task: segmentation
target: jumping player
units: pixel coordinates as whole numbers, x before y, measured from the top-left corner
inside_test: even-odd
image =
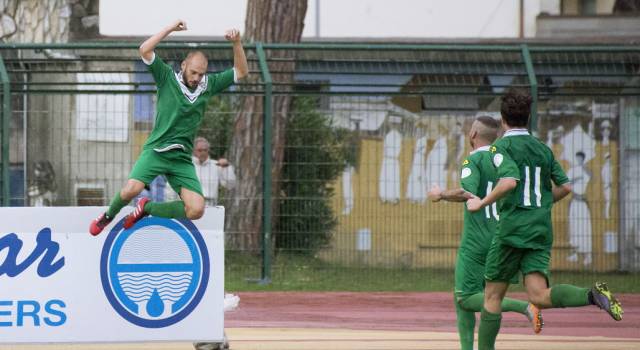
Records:
[[[234,29],[225,32],[225,39],[233,43],[234,67],[215,74],[207,73],[208,61],[205,55],[199,51],[190,52],[181,64],[181,70],[177,73],[153,51],[158,43],[172,32],[187,30],[186,22],[179,20],[146,40],[139,48],[140,55],[154,78],[157,88],[157,111],[154,127],[144,146],[141,154],[133,168],[125,185],[113,198],[107,211],[92,221],[89,230],[92,235],[98,235],[129,202],[135,197],[158,175],[165,175],[172,188],[180,194],[181,200],[163,203],[150,202],[146,197],[139,200],[134,211],[125,218],[124,227],[129,228],[146,215],[170,218],[187,218],[193,220],[200,218],[204,214],[205,200],[191,157],[194,139],[209,100],[214,95],[224,90],[248,75],[248,67],[239,31]]]

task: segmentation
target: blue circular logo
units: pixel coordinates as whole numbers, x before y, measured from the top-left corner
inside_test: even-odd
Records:
[[[169,326],[182,320],[192,312],[202,299],[208,284],[210,270],[208,251],[202,236],[193,223],[187,220],[173,220],[147,216],[130,229],[123,230],[123,220],[117,223],[110,232],[104,244],[101,256],[101,279],[104,292],[111,305],[123,318],[136,325],[147,328],[160,328]]]

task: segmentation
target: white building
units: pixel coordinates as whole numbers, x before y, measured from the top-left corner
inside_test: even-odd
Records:
[[[542,14],[553,16],[568,15],[579,15],[586,16],[611,14],[616,0],[484,0],[480,1],[460,0],[348,0],[308,0],[308,7],[303,36],[307,38],[506,38],[533,37],[540,31],[538,17]],[[247,1],[197,0],[180,1],[174,0],[110,0],[100,2],[100,33],[107,36],[146,36],[155,33],[165,25],[178,18],[186,20],[189,30],[175,35],[211,37],[221,36],[225,29],[232,27],[243,28]]]

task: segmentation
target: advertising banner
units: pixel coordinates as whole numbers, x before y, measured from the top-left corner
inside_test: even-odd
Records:
[[[202,219],[195,221],[146,217],[126,231],[122,226],[125,209],[98,237],[91,236],[88,231],[90,221],[107,209],[102,207],[36,207],[32,208],[0,208],[0,343],[182,341],[221,341],[223,336],[224,252],[224,210],[221,206],[208,208]]]

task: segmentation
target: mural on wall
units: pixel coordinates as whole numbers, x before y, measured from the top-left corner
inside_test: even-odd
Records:
[[[446,189],[447,179],[447,162],[448,150],[447,137],[443,135],[437,138],[427,157],[426,166],[426,170],[427,182],[429,187],[436,185]]]
[[[383,159],[380,171],[379,184],[379,188],[380,198],[382,202],[394,203],[398,203],[400,199],[400,165],[398,157],[401,151],[402,136],[400,132],[397,128],[401,121],[401,117],[393,116],[389,118],[390,129],[384,138],[383,151]]]
[[[547,142],[563,165],[572,184],[572,192],[567,200],[559,202],[554,208],[554,221],[556,257],[565,260],[567,265],[557,264],[566,268],[606,270],[615,267],[618,249],[617,183],[613,179],[617,178],[618,160],[617,130],[612,130],[617,121],[619,112],[617,103],[605,103],[574,101],[557,108],[561,113],[550,113],[542,117],[542,128],[547,128]],[[554,105],[549,110],[554,111]]]
[[[423,204],[427,198],[427,182],[425,157],[426,153],[428,136],[425,130],[422,126],[417,126],[415,135],[416,141],[413,154],[413,159],[409,176],[406,194],[406,198],[413,203]]]
[[[477,115],[490,115],[499,119],[499,112],[399,114],[391,109],[377,126],[360,132],[358,165],[346,167],[342,178],[336,182],[335,213],[341,213],[331,248],[322,253],[324,258],[344,261],[351,258],[337,252],[356,248],[357,231],[365,227],[369,230],[371,255],[365,263],[421,267],[453,267],[462,225],[462,206],[456,203],[434,205],[427,200],[427,191],[434,184],[446,189],[459,186],[458,167],[470,149],[467,136],[472,122]],[[543,141],[552,149],[571,181],[573,190],[569,196],[555,205],[553,214],[554,240],[552,268],[575,270],[585,269],[608,270],[615,268],[617,253],[618,226],[617,185],[618,156],[617,141],[617,105],[568,101],[557,105],[549,104],[545,113],[540,113],[540,133]]]
[[[458,168],[459,164],[463,161],[466,138],[463,130],[461,121],[456,121],[453,131],[451,133],[451,140],[450,140],[453,144],[451,151],[452,152],[448,152],[448,156],[447,167],[451,176],[451,183],[458,183],[459,179],[459,173]]]
[[[572,194],[569,205],[569,236],[570,244],[574,251],[571,255],[567,257],[568,261],[574,262],[578,261],[578,253],[583,257],[583,264],[586,266],[591,264],[592,260],[592,235],[591,214],[587,200],[586,193],[589,182],[591,178],[591,172],[585,167],[585,153],[580,150],[575,153],[576,164],[566,173],[572,184]]]
[[[347,166],[343,172],[342,179],[342,183],[344,203],[344,207],[342,211],[342,215],[346,215],[350,214],[354,206],[354,196],[352,184],[352,179],[356,169],[352,166]]]
[[[585,267],[592,263],[592,234],[591,213],[588,201],[587,190],[592,174],[585,164],[591,161],[595,155],[595,141],[592,136],[592,123],[589,123],[589,133],[585,132],[581,124],[577,124],[572,130],[559,138],[563,149],[559,159],[569,164],[569,169],[565,171],[572,185],[572,194],[569,200],[568,221],[568,228],[569,242],[572,252],[565,259],[570,262],[577,262],[580,258]],[[550,148],[554,148],[553,141]]]

